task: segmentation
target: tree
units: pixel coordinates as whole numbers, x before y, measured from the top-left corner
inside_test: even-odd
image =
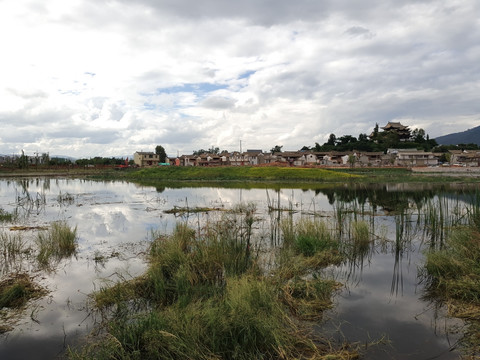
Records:
[[[23,149],[22,151],[22,155],[18,158],[18,164],[19,168],[23,168],[21,169],[28,167],[28,158],[25,154]]]
[[[155,149],[155,152],[158,156],[159,154],[159,160],[161,163],[165,163],[166,162],[166,158],[167,156],[165,150],[162,145],[157,145]]]
[[[367,142],[368,140],[368,135],[364,133],[360,133],[362,134],[359,134],[358,139],[358,141],[363,142]]]
[[[348,156],[348,162],[351,168],[352,166],[352,169],[355,165],[356,160],[356,156],[352,154]]]
[[[48,164],[50,160],[50,158],[49,153],[42,153],[41,158],[41,163],[47,165],[48,165]]]
[[[378,123],[376,123],[372,134],[371,136],[371,140],[373,141],[377,141],[378,139],[379,131],[379,127]]]
[[[282,146],[276,145],[269,151],[273,154],[277,152],[282,152],[283,144]]]
[[[209,148],[208,153],[213,154],[219,154],[220,152],[220,148],[218,147],[211,146],[213,147]]]
[[[329,145],[334,146],[336,145],[336,138],[335,134],[331,133],[333,134],[330,134],[329,138],[325,145]]]
[[[193,151],[193,153],[192,154],[196,156],[201,155],[207,153],[207,151],[202,148],[202,149],[197,150]]]
[[[421,129],[416,129],[411,133],[411,137],[415,143],[421,143],[425,142],[425,132],[424,130],[420,128]]]
[[[341,145],[352,143],[353,143],[357,142],[357,138],[354,137],[350,135],[345,135],[337,139],[337,142]]]

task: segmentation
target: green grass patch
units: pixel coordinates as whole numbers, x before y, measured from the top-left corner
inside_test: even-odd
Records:
[[[237,180],[242,181],[248,180],[249,181],[335,181],[352,179],[361,177],[360,175],[335,172],[329,170],[316,168],[275,167],[253,167],[249,166],[237,167],[171,167],[144,168],[134,172],[130,172],[127,176],[133,180],[151,179],[168,181],[175,180],[181,180],[186,181],[191,180],[228,181],[233,181]]]
[[[329,228],[327,223],[321,220],[315,219],[301,219],[295,223],[289,220],[282,222],[281,229],[284,235],[285,246],[292,246],[297,254],[301,254],[306,257],[311,257],[320,252],[328,250],[338,250],[339,244],[331,230]]]
[[[39,297],[45,295],[45,291],[36,285],[30,277],[26,274],[17,274],[0,282],[0,309],[7,308],[22,308],[30,299]]]
[[[452,316],[464,319],[468,325],[463,336],[460,340],[461,350],[466,354],[467,358],[477,358],[480,352],[480,231],[473,220],[471,226],[464,226],[454,229],[448,236],[444,246],[440,249],[433,248],[427,255],[423,276],[426,280],[426,298],[440,299],[448,304],[448,313]]]
[[[8,212],[1,208],[0,209],[0,222],[10,222],[14,221],[15,217],[13,213]]]
[[[36,241],[38,248],[37,260],[41,267],[47,268],[55,261],[59,261],[63,258],[71,257],[75,253],[77,245],[77,228],[70,228],[68,224],[62,220],[58,222],[53,222],[48,230],[39,232]]]
[[[425,266],[428,275],[432,277],[432,281],[433,289],[439,294],[445,297],[477,304],[480,306],[480,234],[477,230],[466,227],[462,227],[454,230],[450,235],[446,242],[445,248],[428,253]]]

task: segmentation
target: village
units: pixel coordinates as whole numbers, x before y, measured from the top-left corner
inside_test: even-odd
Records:
[[[360,134],[359,140],[349,135],[336,138],[331,134],[328,142],[322,146],[318,145],[314,148],[306,148],[296,151],[282,151],[282,146],[276,146],[269,151],[265,151],[258,149],[248,149],[244,151],[220,151],[216,148],[194,152],[191,154],[168,157],[163,146],[159,146],[153,151],[137,151],[131,156],[120,158],[111,158],[97,157],[86,159],[60,158],[52,157],[47,153],[36,152],[33,156],[25,154],[22,150],[21,155],[0,155],[0,168],[14,167],[27,168],[43,166],[104,167],[126,168],[131,167],[178,166],[188,167],[193,166],[215,167],[220,166],[278,166],[301,167],[348,167],[353,168],[372,167],[376,168],[385,167],[427,168],[440,167],[462,167],[469,168],[480,167],[480,150],[477,145],[473,147],[457,146],[436,146],[436,142],[429,140],[422,129],[412,130],[398,122],[388,122],[386,126],[379,128],[377,124],[370,135]],[[426,144],[430,141],[430,147],[415,146]],[[365,149],[365,142],[370,150]]]
[[[236,152],[215,154],[187,155],[167,159],[165,163],[160,162],[159,155],[152,152],[136,152],[134,156],[134,162],[136,166],[143,167],[168,165],[181,166],[264,166],[270,165],[303,167],[307,166],[341,167],[422,167],[449,166],[474,167],[480,166],[480,151],[456,150],[450,150],[447,154],[441,153],[426,152],[422,150],[400,149],[389,149],[386,154],[382,152],[362,152],[358,151],[346,152],[337,152],[289,151],[273,153],[266,153],[260,150],[248,150],[242,153]],[[445,162],[440,161],[446,157],[449,161]]]
[[[437,152],[414,148],[404,148],[399,146],[386,149],[385,151],[363,151],[359,150],[341,151],[330,150],[326,151],[303,150],[297,151],[273,151],[278,149],[274,149],[270,152],[265,152],[261,150],[211,152],[204,152],[199,154],[183,155],[169,158],[154,152],[135,152],[134,157],[134,165],[140,167],[169,165],[178,166],[281,166],[304,167],[411,167],[480,167],[480,150],[450,149],[446,152]],[[425,142],[423,131],[414,130],[413,132],[407,127],[398,122],[388,122],[387,126],[382,127],[380,132],[377,124],[374,130],[368,137],[374,143],[390,137],[396,138],[399,145],[413,142],[419,138]]]

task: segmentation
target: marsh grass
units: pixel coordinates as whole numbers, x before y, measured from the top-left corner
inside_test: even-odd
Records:
[[[65,221],[61,221],[57,222],[53,222],[48,230],[39,232],[37,236],[36,241],[38,248],[37,260],[41,267],[49,267],[54,261],[57,262],[64,258],[70,257],[75,254],[78,240],[77,237],[77,228],[71,228]]]
[[[284,236],[284,246],[288,247],[291,246],[296,252],[306,257],[311,257],[320,252],[328,250],[338,250],[339,246],[339,241],[337,240],[326,222],[320,219],[302,218],[300,220],[294,223],[292,219],[287,219],[281,223],[281,229]]]
[[[364,221],[354,221],[352,224],[352,239],[356,247],[362,249],[369,246],[371,239],[370,228],[368,223]]]
[[[425,268],[427,272],[432,278],[431,288],[448,298],[477,303],[480,307],[480,233],[478,230],[466,227],[456,228],[450,235],[447,241],[445,249],[428,253]]]
[[[480,354],[480,244],[480,232],[473,221],[469,226],[458,227],[451,231],[443,248],[434,250],[427,253],[426,261],[422,276],[426,285],[425,299],[440,299],[448,304],[449,315],[464,319],[468,326],[460,342],[462,351],[470,358],[477,358]]]
[[[8,212],[1,208],[0,209],[0,222],[10,222],[14,221],[16,217],[14,213],[12,213]]]
[[[315,275],[313,278],[309,280],[297,277],[292,279],[283,286],[282,291],[282,298],[284,302],[295,316],[303,320],[316,321],[321,320],[324,311],[332,307],[333,303],[331,298],[334,291],[338,289],[342,285],[332,280],[321,279]]]
[[[45,295],[45,290],[37,286],[29,275],[25,274],[16,274],[0,282],[0,309],[7,308],[14,308],[18,309],[23,307],[30,299],[39,297]]]
[[[12,233],[0,232],[0,254],[2,258],[5,263],[13,261],[26,251],[26,246],[25,242],[22,237],[19,233]]]
[[[102,288],[92,295],[97,307],[105,310],[110,309],[106,324],[107,331],[99,342],[93,342],[78,351],[70,350],[70,357],[74,359],[144,358],[151,359],[240,359],[320,358],[327,354],[342,354],[340,358],[353,358],[358,354],[354,351],[336,350],[331,345],[325,353],[325,348],[319,346],[321,339],[314,339],[312,334],[299,327],[298,319],[319,319],[324,309],[330,308],[332,292],[339,286],[332,281],[323,279],[315,272],[322,266],[327,266],[332,257],[321,250],[335,248],[334,242],[326,235],[326,229],[320,224],[294,224],[294,237],[300,234],[307,235],[311,232],[328,239],[327,244],[318,248],[313,256],[306,257],[292,244],[286,244],[281,260],[276,266],[278,270],[266,272],[258,262],[258,253],[252,233],[252,227],[255,222],[255,206],[246,203],[215,222],[209,222],[202,228],[196,231],[182,223],[178,223],[172,234],[159,236],[152,242],[148,269],[142,276]],[[303,260],[303,266],[288,275],[288,254]],[[290,259],[291,263],[296,263],[296,259]]]
[[[73,204],[75,199],[74,195],[71,194],[67,192],[68,193],[63,193],[61,191],[57,197],[57,200],[60,204],[69,205]]]

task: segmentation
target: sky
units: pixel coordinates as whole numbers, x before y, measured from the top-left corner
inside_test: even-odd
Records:
[[[45,153],[83,158],[120,156],[140,151],[154,151],[157,145],[162,145],[170,157],[214,147],[230,151],[257,149],[268,151],[276,145],[283,146],[283,150],[294,150],[325,143],[332,132],[335,136],[370,134],[377,123],[382,127],[390,121],[400,122],[412,129],[421,128],[432,138],[480,126],[480,1],[473,0],[178,0],[0,0],[0,154]]]

